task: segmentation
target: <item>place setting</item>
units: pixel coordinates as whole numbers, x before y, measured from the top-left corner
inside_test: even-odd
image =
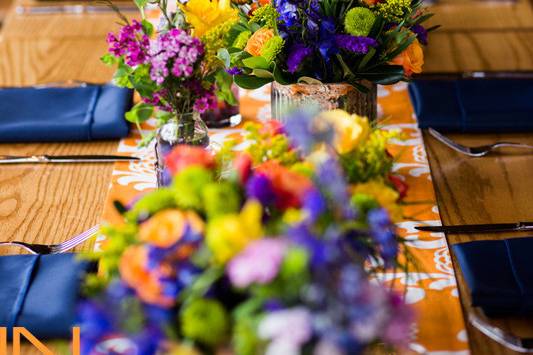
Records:
[[[406,0],[188,0],[184,1],[154,0],[84,2],[12,0],[0,27],[0,49],[31,39],[37,44],[50,33],[62,51],[59,57],[54,47],[18,47],[18,55],[1,50],[0,74],[22,67],[33,83],[14,77],[0,78],[0,339],[0,354],[189,355],[515,354],[533,352],[532,296],[530,255],[533,251],[532,185],[533,133],[533,62],[494,59],[493,65],[485,65],[492,47],[484,40],[460,55],[447,44],[464,36],[495,35],[485,15],[500,16],[510,36],[523,30],[523,22],[507,16],[509,7],[533,6],[524,4]],[[66,19],[63,37],[54,26]]]

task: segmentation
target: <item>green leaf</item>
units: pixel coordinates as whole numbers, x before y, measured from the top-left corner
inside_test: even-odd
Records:
[[[273,81],[271,80],[273,79],[260,78],[255,76],[247,75],[237,75],[235,76],[234,77],[234,81],[239,87],[252,90],[253,89],[257,89]]]
[[[279,83],[283,85],[288,85],[292,82],[286,78],[283,72],[275,62],[273,72],[274,80]]]
[[[273,79],[275,79],[274,78],[273,74],[269,71],[264,69],[253,69],[252,74],[260,78]]]
[[[245,66],[251,69],[269,69],[270,66],[268,62],[264,57],[260,56],[255,56],[257,57],[251,57],[243,59],[242,62]]]
[[[322,84],[322,82],[321,81],[311,77],[303,76],[301,77],[299,77],[297,81],[298,83],[311,84]]]
[[[149,0],[134,0],[136,6],[142,11],[143,11],[145,6],[149,3]]]
[[[108,54],[103,55],[100,59],[103,63],[109,66],[110,66],[114,65],[118,63],[119,59],[110,53],[106,53]]]
[[[358,66],[358,70],[360,70],[365,67],[368,63],[373,57],[376,53],[376,49],[372,47],[371,47],[367,53],[363,58],[359,64]]]
[[[231,58],[230,54],[228,50],[224,48],[222,48],[218,50],[217,54],[217,58],[221,60],[224,64],[226,68],[229,68],[231,64]]]
[[[125,115],[126,120],[133,123],[141,123],[149,119],[152,115],[154,111],[154,107],[148,104],[144,103],[138,103],[128,112]]]
[[[149,37],[153,35],[154,31],[154,27],[150,21],[143,19],[141,22],[144,33],[149,36]]]

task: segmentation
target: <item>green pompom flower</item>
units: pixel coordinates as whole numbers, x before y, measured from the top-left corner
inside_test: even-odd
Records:
[[[182,332],[185,337],[202,343],[210,346],[214,346],[222,342],[225,338],[228,332],[229,325],[226,311],[218,301],[205,299],[198,299],[185,306],[180,315],[180,319]]]
[[[345,31],[349,34],[355,36],[367,36],[370,32],[375,22],[376,18],[374,14],[370,9],[362,7],[356,7],[348,11],[345,17],[344,23]]]
[[[376,5],[377,13],[387,20],[393,22],[400,22],[404,19],[407,14],[411,12],[411,0],[386,0],[385,2],[381,2]]]
[[[186,209],[191,209],[202,210],[203,206],[203,191],[205,186],[213,182],[213,177],[211,172],[204,168],[197,166],[192,166],[183,170],[177,175],[175,176],[172,187],[174,188],[175,192],[174,197],[179,208]]]
[[[268,62],[272,62],[282,50],[285,42],[284,41],[280,36],[274,36],[265,43],[260,52],[261,56],[265,58]]]
[[[234,213],[238,212],[240,208],[240,203],[239,194],[235,185],[229,182],[220,182],[216,183],[212,183],[206,186],[203,192],[203,199],[206,213],[209,219],[213,218],[220,215]]]
[[[240,33],[239,34],[234,41],[232,45],[234,47],[243,50],[245,47],[252,33],[251,31],[244,31]]]
[[[309,256],[305,250],[301,248],[290,248],[287,252],[283,261],[280,272],[282,278],[287,279],[298,278],[305,274],[308,268]]]

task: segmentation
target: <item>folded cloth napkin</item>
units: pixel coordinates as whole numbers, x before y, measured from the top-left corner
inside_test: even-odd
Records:
[[[83,275],[94,265],[76,260],[75,254],[53,254],[49,255],[12,255],[0,257],[0,327],[7,327],[10,338],[12,326],[24,327],[39,339],[66,338],[71,338],[71,329],[74,324],[76,304],[78,300],[80,285]]]
[[[124,118],[124,113],[131,108],[133,91],[111,85],[87,85],[82,87],[66,88],[53,87],[39,88],[30,87],[24,88],[10,88],[0,89],[0,142],[86,141],[104,139],[114,139],[125,137],[128,133],[128,125]]]
[[[533,237],[498,240],[478,241],[453,245],[453,249],[471,294],[472,305],[481,307],[488,316],[500,316],[533,314],[533,264],[530,259],[533,254]]]
[[[432,128],[443,131],[456,132],[521,132],[525,130],[533,130],[533,81],[522,79],[460,79],[456,80],[416,80],[409,84],[409,92],[417,117],[420,128]]]

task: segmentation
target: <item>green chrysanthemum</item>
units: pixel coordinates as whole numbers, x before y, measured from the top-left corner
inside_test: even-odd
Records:
[[[252,33],[251,31],[243,31],[238,35],[234,41],[232,46],[239,49],[244,49]]]
[[[345,17],[344,23],[345,31],[349,34],[356,36],[367,36],[370,32],[375,22],[376,17],[370,9],[362,7],[357,7],[348,11]]]
[[[183,170],[174,178],[173,187],[175,190],[175,197],[178,207],[185,209],[192,209],[201,210],[203,206],[203,189],[209,184],[213,182],[213,178],[211,172],[203,168],[195,166],[191,166]]]
[[[273,29],[277,29],[277,20],[280,15],[273,5],[267,4],[256,9],[253,14],[252,18],[250,19],[250,23],[258,23],[263,24],[267,27]]]
[[[219,215],[239,212],[240,204],[239,194],[234,184],[227,182],[218,182],[216,183],[211,183],[204,188],[203,195],[204,205],[208,218],[213,218]]]
[[[261,56],[265,58],[268,62],[272,62],[282,50],[284,45],[284,40],[279,36],[274,36],[266,42],[260,52]]]
[[[211,346],[217,345],[223,341],[228,332],[228,317],[226,312],[222,305],[217,301],[205,299],[198,299],[185,306],[180,315],[180,319],[183,335],[188,338]]]
[[[381,2],[376,5],[377,13],[387,20],[393,22],[398,22],[402,21],[407,14],[411,12],[411,0],[386,0],[385,2]]]

